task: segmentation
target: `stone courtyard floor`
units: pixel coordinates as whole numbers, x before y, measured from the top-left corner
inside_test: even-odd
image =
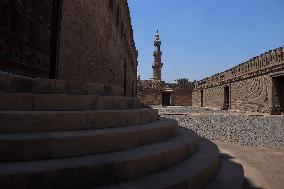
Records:
[[[181,126],[192,129],[200,135],[216,143],[223,155],[234,159],[242,164],[244,169],[246,179],[245,182],[245,189],[280,189],[284,188],[284,116],[272,116],[265,114],[229,111],[215,110],[193,107],[168,107],[154,106],[153,108],[158,109],[161,117],[165,117],[178,120]]]

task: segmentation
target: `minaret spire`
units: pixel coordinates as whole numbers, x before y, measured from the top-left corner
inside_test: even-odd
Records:
[[[158,29],[157,32],[155,36],[154,44],[155,50],[153,54],[154,58],[154,62],[152,66],[153,70],[153,78],[151,79],[156,80],[162,81],[161,80],[161,70],[163,66],[163,63],[161,61],[161,57],[162,53],[160,48],[161,46],[161,42],[160,37]]]

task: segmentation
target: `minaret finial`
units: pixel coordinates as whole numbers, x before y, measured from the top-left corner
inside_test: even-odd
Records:
[[[152,79],[154,80],[161,81],[161,70],[163,66],[163,63],[161,61],[161,57],[162,53],[160,48],[161,44],[160,35],[159,37],[159,33],[158,29],[156,35],[155,33],[155,38],[154,42],[155,50],[153,54],[154,56],[154,62],[152,66],[153,70],[153,75]]]

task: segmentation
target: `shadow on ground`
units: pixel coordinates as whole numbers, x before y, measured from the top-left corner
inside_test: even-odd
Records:
[[[248,178],[244,177],[243,184],[243,189],[269,189],[267,188],[259,187],[254,185],[252,181]],[[233,163],[238,166],[241,166],[241,164],[235,162],[234,160],[235,158],[230,155],[225,153],[221,153],[221,158],[227,159],[229,161]]]
[[[243,189],[268,189],[266,188],[258,187],[253,184],[248,178],[245,178],[244,180],[244,184]]]

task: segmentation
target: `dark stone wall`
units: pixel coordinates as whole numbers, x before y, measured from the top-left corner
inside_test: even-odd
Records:
[[[62,15],[60,39],[59,64],[58,75],[59,79],[75,80],[92,82],[118,86],[125,89],[125,96],[136,96],[136,81],[137,53],[133,39],[133,35],[129,11],[128,5],[126,0],[64,0],[62,6]]]
[[[52,23],[53,3],[49,0],[40,0],[42,1],[34,0],[25,1],[13,0],[2,0],[0,3],[0,71],[2,71],[30,77],[34,77],[49,78],[51,49]]]
[[[0,71],[8,72],[31,77],[50,78],[54,78],[62,80],[73,80],[83,82],[90,82],[116,86],[121,88],[125,96],[136,96],[137,53],[134,41],[129,9],[127,0],[62,0],[62,7],[59,8],[63,19],[57,17],[57,1],[45,0],[32,0],[26,1],[8,0],[0,2]],[[60,28],[58,60],[58,64],[55,55],[57,50],[55,46],[57,38],[56,32],[58,20]]]

